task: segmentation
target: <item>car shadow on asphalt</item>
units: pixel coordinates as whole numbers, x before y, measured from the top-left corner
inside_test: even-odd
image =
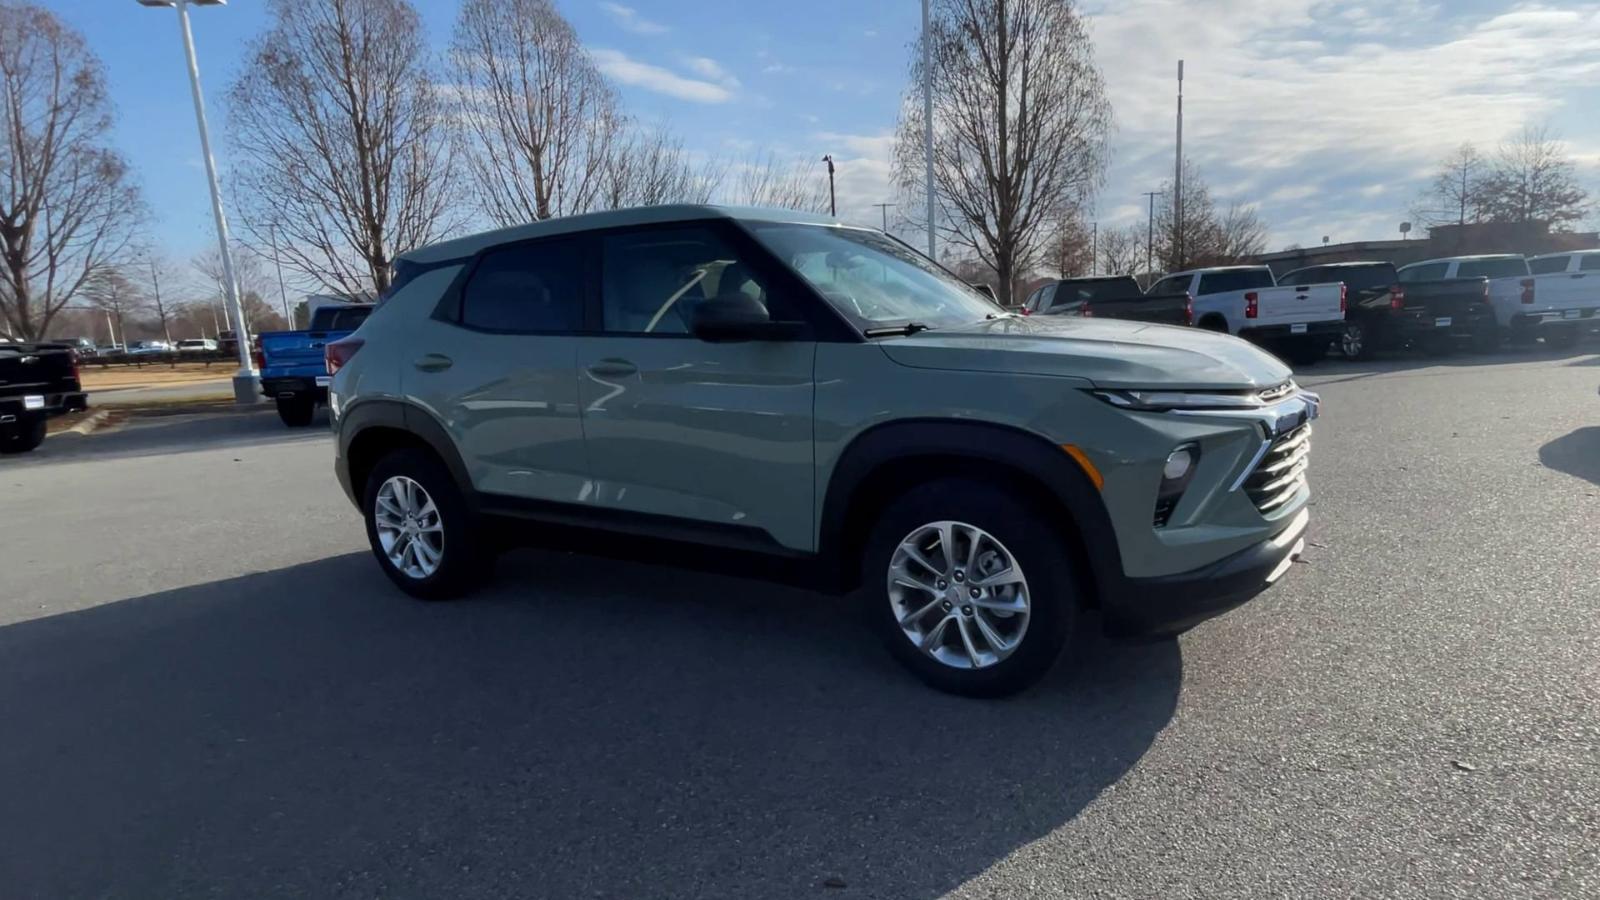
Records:
[[[1584,479],[1600,486],[1600,426],[1587,426],[1544,444],[1539,451],[1540,461],[1545,467]]]
[[[362,553],[155,594],[0,628],[0,770],[7,785],[0,809],[0,865],[11,896],[213,896],[932,897],[947,892],[1073,818],[1139,760],[1174,713],[1183,671],[1177,642],[1124,646],[1093,640],[1041,687],[1010,701],[975,701],[940,695],[913,682],[874,644],[844,601],[746,580],[530,550],[505,557],[494,585],[472,601],[426,604],[403,598]]]
[[[53,434],[34,452],[6,462],[45,464],[86,458],[139,457],[202,450],[310,440],[326,440],[330,437],[325,412],[321,411],[310,427],[290,429],[283,425],[270,404],[242,408],[228,407],[192,412],[181,409],[138,411],[117,427],[82,435],[69,433]]]

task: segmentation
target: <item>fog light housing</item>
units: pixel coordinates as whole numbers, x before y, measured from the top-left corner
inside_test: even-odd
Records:
[[[1175,448],[1169,455],[1163,467],[1162,478],[1158,488],[1153,520],[1154,527],[1165,527],[1192,479],[1200,457],[1200,449],[1197,444],[1189,443]]]

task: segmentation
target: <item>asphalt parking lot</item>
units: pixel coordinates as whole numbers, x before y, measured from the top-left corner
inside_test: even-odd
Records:
[[[109,434],[53,437],[32,457],[0,463],[0,894],[9,897],[833,897],[1600,896],[1600,357],[1587,351],[1322,365],[1303,378],[1327,403],[1313,451],[1314,515],[1307,558],[1276,591],[1175,641],[1136,647],[1093,642],[1040,689],[1008,702],[963,701],[924,690],[873,644],[844,602],[764,583],[526,550],[506,557],[491,591],[465,603],[429,606],[402,598],[367,557],[360,521],[335,485],[325,430],[285,431],[271,411],[143,418]]]

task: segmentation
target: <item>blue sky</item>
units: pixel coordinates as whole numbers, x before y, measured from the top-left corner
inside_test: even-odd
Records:
[[[1466,139],[1488,150],[1526,122],[1548,123],[1568,141],[1586,187],[1600,194],[1600,3],[1514,3],[1479,0],[1359,2],[1316,0],[1087,0],[1086,11],[1117,117],[1112,166],[1095,215],[1103,225],[1143,222],[1143,198],[1171,171],[1175,60],[1187,59],[1185,148],[1221,199],[1254,203],[1270,230],[1270,250],[1292,243],[1391,238],[1435,160]],[[836,155],[842,217],[876,224],[880,214],[871,204],[894,199],[887,162],[909,51],[920,21],[917,1],[808,0],[804,3],[637,0],[558,0],[558,5],[619,89],[633,115],[671,127],[698,153],[745,158],[762,151],[799,159]],[[50,0],[46,4],[83,32],[106,64],[118,117],[115,141],[137,172],[155,216],[154,236],[169,254],[185,259],[214,241],[174,12],[142,7],[133,0]],[[222,96],[240,66],[248,40],[266,26],[263,0],[232,0],[227,7],[192,10],[219,163],[226,169],[231,148]],[[436,49],[448,42],[458,0],[415,0]]]

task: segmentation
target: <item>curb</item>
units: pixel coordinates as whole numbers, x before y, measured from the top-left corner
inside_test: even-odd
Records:
[[[90,414],[83,420],[70,427],[62,430],[56,434],[76,434],[82,436],[89,435],[105,423],[112,413],[110,409],[99,409]]]

